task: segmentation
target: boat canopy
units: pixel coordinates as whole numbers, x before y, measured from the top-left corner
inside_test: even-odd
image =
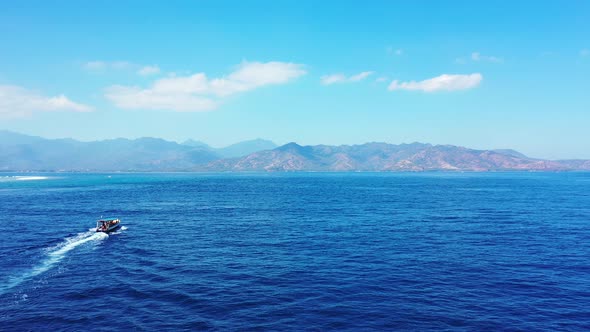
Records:
[[[120,219],[118,218],[102,218],[97,221],[112,221]]]

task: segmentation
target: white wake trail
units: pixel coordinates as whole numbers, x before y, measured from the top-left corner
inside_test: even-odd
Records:
[[[67,238],[62,242],[56,246],[49,248],[46,256],[41,262],[30,270],[20,275],[11,277],[6,284],[0,286],[0,295],[10,289],[47,271],[64,258],[68,252],[79,246],[91,241],[98,241],[109,237],[106,233],[92,231],[92,232],[81,233],[73,237]]]

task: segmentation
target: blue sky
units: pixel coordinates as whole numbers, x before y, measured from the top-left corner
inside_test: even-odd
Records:
[[[192,138],[218,146],[259,137],[281,144],[293,141],[303,144],[358,144],[371,141],[397,143],[422,142],[460,145],[475,148],[513,148],[537,158],[590,158],[590,2],[586,1],[252,1],[171,1],[167,2],[125,1],[78,2],[72,1],[0,2],[0,128],[52,138],[71,137],[82,140],[150,136],[179,141]]]

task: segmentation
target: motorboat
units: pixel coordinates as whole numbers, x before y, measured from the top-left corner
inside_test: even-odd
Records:
[[[102,218],[97,221],[96,228],[96,232],[101,232],[108,233],[113,231],[117,229],[121,226],[120,220],[117,218]]]

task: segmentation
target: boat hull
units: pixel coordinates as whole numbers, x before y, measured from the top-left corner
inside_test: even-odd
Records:
[[[121,227],[121,225],[120,223],[116,223],[118,224],[112,226],[105,230],[97,229],[96,232],[100,232],[107,233],[114,231]]]

